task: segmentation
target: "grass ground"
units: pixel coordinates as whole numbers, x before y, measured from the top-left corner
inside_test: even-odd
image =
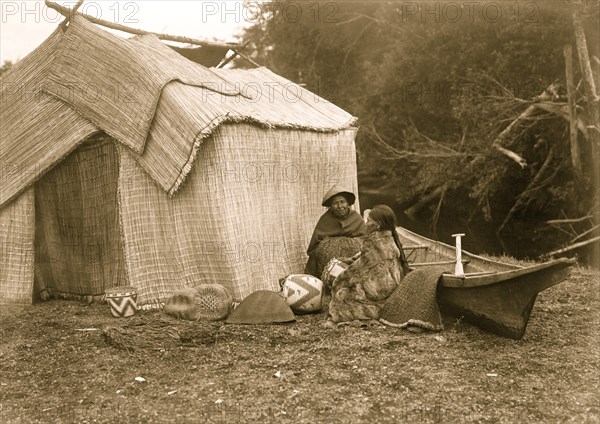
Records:
[[[300,316],[294,324],[259,326],[218,325],[215,342],[188,347],[174,342],[161,347],[128,351],[108,344],[102,334],[104,326],[117,326],[131,319],[113,319],[106,304],[83,305],[77,302],[52,301],[21,309],[2,307],[0,315],[0,419],[1,423],[60,422],[92,423],[139,422],[174,423],[244,423],[248,422],[333,423],[600,423],[599,373],[600,273],[578,268],[568,280],[539,294],[525,337],[517,341],[499,337],[454,319],[445,319],[446,328],[442,333],[416,334],[381,326],[365,328],[345,327],[335,330],[324,328],[325,314]],[[148,318],[159,316],[160,312],[146,312]]]

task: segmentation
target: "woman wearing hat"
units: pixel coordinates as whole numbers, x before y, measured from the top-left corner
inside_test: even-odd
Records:
[[[332,237],[358,237],[366,235],[366,226],[360,214],[349,208],[355,203],[355,195],[350,191],[338,186],[334,186],[324,196],[321,205],[329,209],[322,215],[317,223],[312,235],[307,251],[309,258],[305,268],[305,273],[321,279],[322,268],[325,264],[319,264],[317,257],[319,245],[325,238]]]
[[[381,309],[388,297],[392,294],[399,284],[402,278],[409,270],[396,229],[396,217],[391,208],[385,205],[377,205],[370,212],[367,222],[367,229],[368,235],[363,244],[360,255],[355,259],[344,259],[345,263],[350,263],[349,267],[334,280],[328,318],[331,324],[355,321],[377,320]]]

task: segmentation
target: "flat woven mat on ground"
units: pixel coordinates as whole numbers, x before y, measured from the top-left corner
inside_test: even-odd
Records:
[[[380,321],[387,325],[404,328],[411,325],[434,331],[444,330],[439,309],[436,298],[438,281],[444,271],[444,267],[437,266],[431,266],[414,270],[405,276],[397,288],[387,300],[382,309],[380,316]]]
[[[194,322],[179,320],[161,314],[146,314],[133,317],[127,320],[123,325],[109,326],[103,326],[102,333],[104,340],[111,346],[129,351],[149,349],[163,349],[182,346],[197,346],[214,344],[218,333],[222,325],[217,323],[200,321]]]

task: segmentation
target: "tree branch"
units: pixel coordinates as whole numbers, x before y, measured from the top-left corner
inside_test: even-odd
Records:
[[[547,105],[546,99],[553,99],[557,97],[557,87],[558,83],[555,81],[546,88],[540,95],[536,97],[537,102],[528,106],[523,112],[498,134],[493,143],[493,147],[500,152],[517,163],[523,170],[527,165],[526,160],[516,153],[501,146],[501,145],[509,136],[518,125],[524,120],[528,119],[536,112],[537,108],[545,109],[550,108],[550,112],[557,113],[556,109],[554,109]],[[567,113],[564,114],[568,117]]]
[[[570,245],[566,247],[561,249],[555,250],[546,254],[548,256],[553,256],[564,253],[590,244],[596,242],[600,240],[600,236],[598,236],[591,239]]]
[[[514,214],[524,206],[535,192],[549,182],[548,180],[541,182],[542,177],[549,167],[551,162],[554,157],[554,148],[551,148],[543,164],[538,171],[531,182],[528,185],[524,191],[517,197],[516,201],[495,233],[503,245],[501,234],[503,230]]]
[[[437,206],[432,218],[431,223],[431,228],[433,232],[437,239],[437,225],[441,211],[441,210],[445,197],[448,187],[447,185],[442,186],[444,187],[439,199]]]
[[[474,157],[479,155],[475,153],[465,153],[454,150],[435,141],[420,133],[414,128],[415,132],[429,142],[435,147],[431,150],[422,149],[418,151],[401,150],[393,146],[388,142],[377,132],[373,124],[371,124],[364,127],[371,137],[370,138],[379,146],[392,155],[392,159],[400,159],[423,158],[438,159],[464,157]],[[445,152],[440,152],[440,150],[445,150]]]
[[[552,220],[546,221],[546,223],[552,225],[570,223],[576,223],[584,221],[593,218],[593,215],[588,215],[583,217],[571,219],[564,219]]]
[[[501,153],[514,161],[523,169],[527,166],[527,164],[526,160],[519,155],[510,150],[507,149],[495,143],[493,147]]]
[[[445,184],[438,187],[430,193],[424,196],[415,204],[409,208],[405,210],[406,215],[410,218],[414,220],[419,212],[425,207],[440,197],[445,193],[447,189],[447,185]]]
[[[570,243],[573,243],[587,235],[593,232],[599,228],[600,228],[600,225],[596,225],[591,228],[578,235],[574,238],[572,239]]]

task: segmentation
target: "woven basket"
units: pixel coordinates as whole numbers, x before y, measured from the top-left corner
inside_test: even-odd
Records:
[[[321,280],[325,286],[330,289],[332,288],[333,282],[337,276],[344,272],[349,265],[339,260],[334,258],[326,265],[323,271]]]
[[[204,284],[192,288],[188,288],[178,291],[166,301],[164,309],[165,313],[183,319],[195,321],[216,321],[226,318],[232,310],[233,300],[229,292],[222,286],[218,284]]]
[[[122,318],[134,315],[137,310],[137,306],[136,302],[137,298],[137,292],[135,288],[131,287],[116,287],[105,290],[105,297],[110,306],[113,316]]]

